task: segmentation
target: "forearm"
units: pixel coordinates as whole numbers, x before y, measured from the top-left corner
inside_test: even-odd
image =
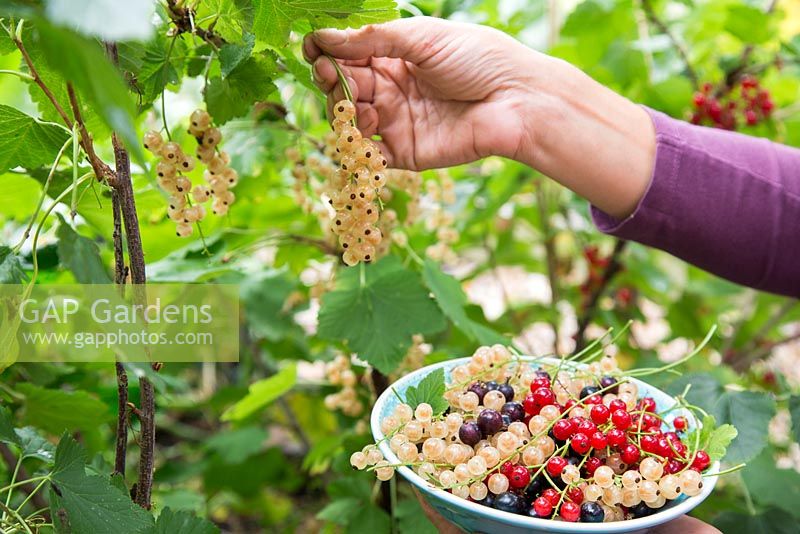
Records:
[[[641,107],[596,82],[576,68],[564,62],[546,56],[534,55],[529,59],[536,72],[530,82],[530,97],[524,108],[527,119],[526,130],[531,132],[515,157],[572,190],[613,216],[622,218],[632,213],[645,191],[652,175],[655,150],[655,134],[650,116]]]

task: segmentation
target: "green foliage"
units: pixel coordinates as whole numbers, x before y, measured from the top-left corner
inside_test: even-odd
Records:
[[[276,90],[273,80],[277,74],[277,65],[274,55],[268,52],[264,52],[239,61],[234,65],[226,64],[224,67],[230,70],[224,78],[220,77],[212,78],[205,90],[205,98],[207,109],[214,117],[216,123],[223,124],[233,118],[240,117],[248,113],[255,102],[266,100],[272,92]]]
[[[248,418],[287,392],[295,385],[297,378],[295,364],[289,364],[272,377],[251,383],[248,394],[222,414],[222,421],[238,421]]]
[[[57,231],[58,243],[58,252],[61,262],[71,270],[77,282],[85,284],[108,284],[113,282],[108,274],[100,256],[98,245],[91,240],[78,234],[59,214],[60,223]]]
[[[109,419],[109,409],[107,405],[85,391],[78,391],[70,392],[57,389],[49,389],[29,383],[18,384],[17,389],[24,397],[22,404],[22,421],[36,426],[53,434],[58,434],[66,430],[72,431],[77,430],[88,431],[95,428],[100,423]]]
[[[63,129],[54,125],[42,123],[12,107],[0,104],[0,172],[19,166],[29,168],[34,168],[44,165],[52,165],[57,153],[69,136]]]
[[[393,257],[388,257],[376,263],[345,271],[338,277],[335,289],[324,296],[319,316],[319,335],[324,339],[346,341],[349,349],[355,351],[365,360],[382,372],[387,373],[395,369],[411,344],[411,337],[415,334],[431,334],[441,331],[445,326],[445,319],[422,285],[418,274],[405,268]]]
[[[167,506],[159,515],[154,527],[150,532],[153,534],[216,534],[220,532],[219,528],[209,521],[203,518],[198,517],[186,511],[174,511]]]
[[[28,278],[27,274],[24,270],[21,257],[12,251],[10,247],[4,246],[0,246],[0,284],[16,284],[25,282]]]
[[[440,368],[428,374],[415,386],[409,386],[405,392],[405,402],[415,409],[419,404],[426,403],[432,407],[433,411],[433,415],[438,415],[444,412],[448,408],[448,404],[444,397],[445,389],[444,371]]]
[[[800,509],[796,506],[800,499],[800,473],[792,469],[780,469],[776,467],[773,451],[768,449],[748,463],[747,467],[742,472],[742,476],[755,502],[766,507],[773,507],[778,508],[800,519]]]
[[[793,435],[795,441],[800,442],[800,396],[796,395],[791,395],[789,401],[789,408],[790,412]]]

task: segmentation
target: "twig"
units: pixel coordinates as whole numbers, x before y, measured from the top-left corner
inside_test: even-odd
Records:
[[[559,299],[559,290],[556,275],[557,266],[556,264],[557,260],[553,237],[549,222],[546,203],[546,196],[544,190],[544,182],[540,181],[536,186],[537,203],[539,212],[540,221],[544,238],[543,242],[545,249],[546,257],[547,277],[551,292],[552,311],[558,312],[556,305]],[[558,318],[549,321],[554,335],[553,353],[558,355],[559,339],[559,331]]]
[[[578,321],[578,329],[575,337],[576,341],[576,350],[580,350],[585,344],[585,333],[586,329],[591,322],[596,311],[599,299],[613,278],[622,268],[622,264],[620,260],[621,255],[627,245],[627,241],[621,240],[617,240],[614,248],[599,284],[594,289],[590,295],[586,305],[582,314]]]
[[[34,66],[32,60],[19,35],[14,32],[12,39],[16,46],[20,51],[33,80],[42,90],[53,105],[57,112],[61,117],[70,129],[72,126],[72,122],[50,89],[45,83]]]
[[[727,71],[723,81],[715,92],[718,97],[728,92],[742,77],[748,73],[747,63],[755,50],[754,44],[747,44],[744,48],[735,66]],[[777,6],[777,0],[772,0],[765,10],[765,14],[771,14]]]
[[[317,239],[306,236],[295,234],[285,234],[286,238],[296,242],[312,246],[317,248],[325,254],[335,256],[339,254],[336,247],[320,239]]]
[[[685,65],[686,73],[696,90],[699,85],[698,77],[690,61],[688,52],[684,45],[679,41],[669,28],[655,13],[650,3],[650,0],[641,0],[641,6],[648,20],[660,30],[664,34],[669,38]]]
[[[81,114],[80,107],[77,97],[71,82],[67,82],[67,89],[70,103],[78,130],[80,132],[81,144],[87,156],[96,176],[99,181],[105,181],[113,187],[114,183],[115,175],[111,168],[97,156],[91,137],[86,127]],[[68,126],[72,127],[71,122]]]
[[[33,483],[27,482],[20,485],[20,489],[29,495],[32,495],[31,499],[37,509],[46,508],[48,504],[45,498],[39,493],[34,491],[35,487]],[[18,460],[13,452],[5,443],[0,443],[0,455],[10,470],[14,469]],[[26,480],[30,478],[24,466],[20,466],[17,472],[17,478],[21,480]]]
[[[796,340],[799,336],[792,335],[777,341],[770,341],[764,340],[770,331],[780,323],[786,315],[798,305],[798,300],[790,299],[782,304],[749,339],[741,348],[723,353],[725,362],[739,372],[743,371],[754,362],[768,355],[777,346]],[[738,332],[733,334],[735,337]]]
[[[127,431],[128,415],[128,376],[122,363],[116,362],[115,367],[117,383],[118,401],[118,409],[116,435],[115,458],[115,463],[114,474],[120,474],[124,479],[126,467],[127,445],[128,435]]]
[[[177,0],[167,0],[167,13],[177,29],[178,34],[185,33],[196,35],[213,47],[218,49],[226,43],[225,39],[213,31],[213,23],[207,30],[195,25],[193,20],[194,14],[193,10],[189,7],[185,7],[178,4]]]

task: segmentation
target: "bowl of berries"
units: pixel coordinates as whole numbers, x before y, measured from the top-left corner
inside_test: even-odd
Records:
[[[371,414],[371,427],[375,443],[351,454],[352,467],[372,471],[379,480],[389,480],[396,472],[414,486],[435,511],[467,532],[501,533],[588,532],[639,532],[683,515],[701,503],[714,489],[719,471],[720,442],[712,428],[702,429],[698,411],[680,396],[673,397],[635,377],[661,372],[662,368],[621,372],[613,356],[603,355],[603,348],[589,348],[569,358],[517,356],[501,345],[479,348],[472,357],[445,361],[419,369],[399,379],[378,398]],[[716,457],[712,458],[703,449],[713,438]]]

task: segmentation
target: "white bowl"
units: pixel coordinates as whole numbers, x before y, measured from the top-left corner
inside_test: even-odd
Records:
[[[446,519],[468,532],[479,532],[489,534],[576,533],[643,533],[653,527],[677,518],[693,509],[705,500],[715,487],[718,476],[711,476],[719,471],[719,462],[715,462],[704,474],[703,489],[699,495],[692,497],[681,496],[650,516],[622,521],[603,523],[571,523],[518,515],[490,508],[455,496],[447,491],[437,488],[407,467],[398,467],[397,472],[418,489],[429,504]],[[437,363],[417,370],[403,377],[390,386],[376,401],[371,414],[371,429],[376,442],[380,442],[384,436],[380,429],[380,420],[392,413],[399,402],[392,389],[402,396],[408,387],[416,384],[430,372],[441,367],[444,371],[446,381],[454,367],[467,362],[469,357]],[[637,379],[629,379],[638,386],[640,395],[653,397],[660,412],[670,408],[676,403],[673,397]],[[389,464],[402,463],[390,448],[387,440],[381,442],[380,449]],[[530,361],[550,365],[559,365],[560,359],[523,357],[523,361]],[[569,363],[565,367],[580,368],[580,364]]]

